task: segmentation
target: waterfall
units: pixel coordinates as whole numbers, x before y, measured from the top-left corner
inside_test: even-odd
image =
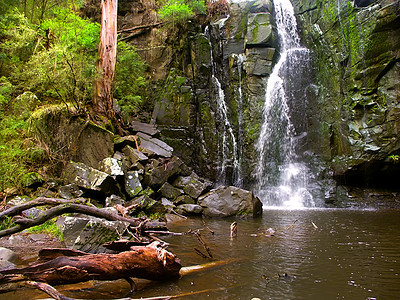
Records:
[[[239,170],[238,147],[237,142],[232,125],[230,121],[228,107],[225,100],[225,94],[221,84],[216,74],[216,65],[213,58],[213,49],[211,41],[211,36],[209,32],[209,27],[207,26],[204,34],[208,39],[210,45],[212,74],[211,79],[215,89],[216,93],[217,114],[222,122],[221,126],[222,128],[219,133],[220,137],[219,146],[219,156],[220,156],[218,180],[219,184],[229,184],[237,181],[237,177],[240,172]],[[228,167],[232,167],[232,178],[227,178],[227,171]]]
[[[256,171],[257,183],[256,192],[265,206],[282,206],[292,208],[296,208],[314,206],[313,198],[307,189],[309,174],[309,170],[300,157],[296,152],[296,148],[301,140],[307,135],[306,127],[307,122],[305,117],[306,103],[304,92],[307,81],[307,68],[309,61],[309,49],[301,48],[293,6],[289,0],[274,0],[275,17],[280,46],[280,57],[273,69],[267,83],[263,113],[263,122],[256,146],[259,154]]]
[[[239,54],[236,58],[237,63],[238,79],[237,93],[238,101],[237,105],[238,115],[238,153],[242,153],[243,148],[243,138],[244,134],[243,130],[244,126],[243,105],[242,77],[242,73],[243,65],[245,58],[245,54]],[[234,169],[233,177],[233,181],[234,185],[238,187],[242,187],[243,183],[242,172],[241,165],[242,167],[242,155],[239,155],[237,165]]]

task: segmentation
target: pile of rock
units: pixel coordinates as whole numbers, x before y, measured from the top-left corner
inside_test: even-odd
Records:
[[[225,217],[240,214],[255,216],[260,214],[262,210],[260,201],[250,192],[234,187],[220,187],[211,191],[212,183],[196,174],[179,158],[173,155],[173,148],[156,137],[159,133],[156,126],[138,122],[134,122],[131,127],[133,135],[117,138],[114,142],[114,155],[101,160],[96,169],[81,162],[70,162],[65,171],[64,180],[67,185],[61,187],[59,193],[63,198],[86,197],[94,199],[105,206],[129,208],[124,213],[135,214],[142,212],[147,215],[162,214],[172,210],[180,214],[191,215],[201,215]]]

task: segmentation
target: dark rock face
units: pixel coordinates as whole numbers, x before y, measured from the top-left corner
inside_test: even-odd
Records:
[[[400,112],[398,107],[400,100],[400,13],[397,1],[355,1],[356,7],[337,1],[319,1],[309,2],[300,0],[295,2],[303,38],[314,55],[316,85],[310,95],[310,101],[314,104],[310,108],[311,121],[309,133],[311,149],[331,164],[335,177],[339,183],[353,185],[398,188],[395,178],[400,173],[400,166],[397,161],[400,150],[399,134],[400,126]],[[369,4],[369,8],[361,8]]]

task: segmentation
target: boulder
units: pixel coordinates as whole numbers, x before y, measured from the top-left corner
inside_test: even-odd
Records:
[[[198,198],[198,204],[204,208],[203,214],[209,217],[219,217],[240,216],[247,215],[255,217],[262,215],[262,203],[252,192],[232,186],[227,187],[225,186],[221,186]]]
[[[137,136],[139,137],[140,141],[140,149],[143,149],[145,153],[146,151],[154,154],[159,156],[168,158],[172,157],[173,150],[174,149],[162,141],[158,139],[152,137],[146,134],[138,132]]]
[[[183,194],[183,191],[177,188],[176,188],[167,182],[165,183],[164,183],[158,191],[161,195],[173,201],[181,195]]]
[[[97,168],[100,161],[107,157],[113,156],[114,151],[114,143],[113,141],[114,137],[113,133],[101,127],[89,122],[83,128],[78,138],[76,148],[77,150],[73,159],[75,161],[81,162],[93,168]],[[66,131],[69,129],[65,129]]]
[[[138,171],[128,171],[125,177],[125,190],[130,197],[132,198],[136,196],[141,192],[143,191],[143,188],[141,184]]]
[[[108,251],[102,245],[107,242],[117,240],[126,229],[129,224],[119,221],[108,221],[103,219],[93,218],[89,220],[76,238],[72,247],[72,249],[83,251],[89,253],[102,253]]]
[[[183,189],[184,192],[188,195],[195,199],[196,199],[205,191],[210,188],[211,188],[212,183],[208,181],[199,177],[197,174],[193,172],[190,176],[180,176],[173,182],[173,186]]]
[[[69,248],[72,248],[76,239],[79,235],[79,234],[83,229],[89,221],[89,217],[73,217],[67,216],[64,221],[62,225],[62,231],[65,245]]]
[[[74,162],[70,162],[67,166],[65,172],[65,180],[70,183],[73,183],[80,187],[90,190],[99,191],[109,195],[114,194],[119,194],[119,190],[116,182],[113,177],[106,173],[93,168],[81,163]]]
[[[201,205],[193,204],[182,204],[177,207],[177,212],[180,213],[188,215],[200,215],[203,211],[203,207],[199,206]]]

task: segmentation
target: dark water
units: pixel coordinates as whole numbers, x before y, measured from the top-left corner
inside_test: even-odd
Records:
[[[205,224],[214,232],[213,236],[208,229],[203,229],[201,233],[212,252],[213,259],[205,259],[195,254],[193,247],[205,252],[203,247],[194,236],[189,235],[162,238],[172,244],[168,249],[179,256],[184,266],[231,259],[235,260],[224,265],[188,275],[176,281],[159,284],[151,284],[130,297],[135,298],[183,294],[206,290],[210,291],[190,296],[186,296],[180,299],[250,299],[254,298],[267,299],[400,299],[400,210],[357,210],[313,209],[311,210],[267,210],[261,219],[238,220],[238,237],[231,239],[229,235],[232,219],[213,220],[205,218]],[[124,296],[128,288],[126,283],[120,281],[95,287],[83,286],[88,291],[65,294],[78,298],[116,298]],[[202,219],[192,219],[170,226],[171,231],[186,232],[190,229],[200,229],[205,227]],[[26,291],[20,291],[11,295],[0,294],[0,299],[24,299],[41,298]],[[276,230],[275,236],[267,237],[259,233],[271,227]],[[288,277],[279,278],[277,274],[287,273]]]

